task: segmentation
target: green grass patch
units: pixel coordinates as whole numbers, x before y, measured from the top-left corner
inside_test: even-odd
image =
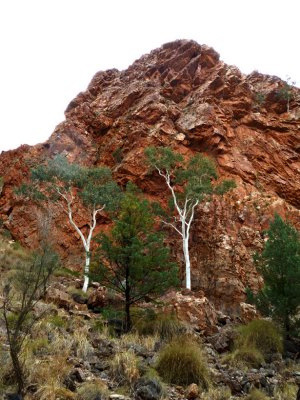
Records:
[[[181,385],[187,385],[194,383],[201,385],[204,388],[208,388],[210,379],[209,378],[209,372],[206,360],[200,345],[188,336],[179,336],[174,338],[163,348],[159,354],[156,369],[164,381],[169,383]]]
[[[265,356],[274,353],[283,353],[283,339],[281,334],[279,330],[273,322],[265,320],[254,320],[246,325],[238,327],[238,334],[237,338],[235,342],[235,348],[247,347],[247,346],[256,348]]]

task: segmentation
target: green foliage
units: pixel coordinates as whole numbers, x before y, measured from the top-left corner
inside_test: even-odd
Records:
[[[264,280],[264,288],[254,297],[254,301],[257,306],[264,314],[272,317],[279,321],[283,326],[284,330],[287,334],[291,333],[293,324],[297,321],[296,315],[300,302],[300,245],[299,234],[295,228],[289,223],[284,221],[277,214],[271,223],[267,235],[268,239],[261,254],[255,256],[255,263],[258,270],[262,275]]]
[[[51,325],[56,328],[66,328],[67,326],[67,320],[63,318],[59,315],[52,315],[47,318],[47,322]]]
[[[287,112],[289,112],[290,101],[293,99],[293,87],[295,84],[296,83],[292,81],[290,77],[287,77],[287,81],[283,82],[283,84],[277,91],[277,95],[278,99],[285,101],[287,106]]]
[[[150,169],[157,169],[164,173],[165,172],[172,177],[175,185],[183,186],[185,192],[179,191],[176,193],[180,202],[184,203],[186,199],[201,201],[208,196],[214,194],[223,195],[229,190],[235,187],[235,183],[231,180],[225,180],[218,185],[213,185],[212,182],[218,178],[216,167],[213,161],[199,153],[186,161],[183,158],[181,154],[173,152],[172,148],[166,147],[150,147],[145,150],[145,153]]]
[[[192,383],[200,384],[205,388],[207,388],[209,384],[209,373],[206,361],[201,348],[199,344],[194,341],[189,337],[185,336],[180,336],[175,338],[165,346],[159,354],[156,369],[165,382],[181,385],[188,385]]]
[[[159,295],[164,292],[167,288],[177,283],[177,269],[175,264],[169,261],[170,258],[169,249],[163,245],[163,236],[154,230],[154,216],[147,200],[142,199],[129,187],[126,194],[122,199],[119,213],[110,235],[102,234],[98,237],[99,247],[96,255],[99,260],[99,266],[97,269],[97,273],[102,283],[122,294],[124,298],[127,330],[131,328],[130,315],[130,307],[135,303],[146,298]]]
[[[70,201],[70,196],[76,193],[86,207],[92,207],[97,208],[105,205],[106,209],[115,209],[117,205],[120,194],[120,190],[118,186],[112,179],[110,168],[104,167],[98,167],[90,168],[74,164],[68,162],[67,158],[62,155],[59,155],[48,161],[46,165],[40,165],[36,168],[31,170],[31,184],[23,184],[16,190],[17,194],[29,196],[38,201],[49,200],[56,201],[66,195]]]
[[[195,214],[195,209],[200,201],[209,200],[213,194],[223,195],[227,191],[235,186],[234,181],[224,181],[220,184],[213,185],[213,181],[217,179],[217,174],[216,167],[213,161],[201,154],[197,154],[188,160],[184,160],[181,154],[174,152],[170,147],[150,147],[145,150],[146,159],[151,170],[157,170],[160,176],[164,179],[168,189],[171,194],[171,202],[169,205],[170,211],[165,213],[159,212],[163,223],[173,228],[181,236],[183,247],[185,266],[185,274],[186,288],[191,289],[191,271],[189,251],[190,228]],[[174,212],[178,216],[173,216]]]
[[[264,105],[266,98],[266,94],[262,92],[256,92],[254,96],[254,108],[258,109]]]
[[[283,343],[282,336],[277,327],[271,321],[263,320],[254,320],[245,325],[243,325],[238,328],[238,335],[235,342],[235,347],[239,348],[251,346],[256,348],[265,356],[269,355],[273,353],[282,353],[283,349]]]
[[[175,314],[171,313],[165,313],[161,312],[159,313],[151,312],[151,310],[146,310],[146,311],[137,316],[133,316],[133,326],[136,331],[141,335],[158,335],[161,340],[170,340],[176,336],[182,335],[186,329],[182,324],[177,318]]]
[[[171,148],[167,147],[159,147],[157,148],[153,147],[149,147],[145,149],[145,154],[147,158],[148,164],[153,171],[156,167],[161,170],[166,170],[171,171],[180,165],[183,161],[183,157],[179,154],[174,152]]]
[[[32,254],[15,265],[9,279],[3,287],[3,304],[2,306],[5,329],[14,371],[14,375],[18,384],[18,393],[23,395],[25,388],[25,381],[23,367],[20,357],[25,340],[32,331],[33,326],[41,316],[33,313],[34,307],[39,300],[46,292],[50,278],[58,264],[58,257],[53,252],[47,243],[42,243],[40,251]]]
[[[123,157],[123,152],[121,148],[117,148],[117,149],[113,151],[112,155],[115,162],[119,164],[122,162],[124,155]]]
[[[275,325],[271,321],[261,320],[254,320],[246,325],[240,326],[237,330],[237,336],[234,342],[234,347],[232,353],[229,354],[223,359],[232,365],[241,367],[245,366],[249,367],[258,368],[265,362],[265,359],[274,353],[282,353],[283,349],[283,343],[282,336]]]
[[[119,201],[121,197],[121,191],[117,184],[113,181],[110,169],[106,167],[99,167],[91,168],[69,163],[66,157],[59,155],[48,161],[46,165],[40,165],[31,171],[31,182],[28,184],[22,184],[16,191],[17,194],[30,197],[39,203],[50,202],[58,202],[64,209],[68,216],[69,221],[71,225],[79,235],[84,248],[85,258],[84,280],[83,291],[87,290],[89,279],[88,275],[90,262],[90,249],[93,233],[97,223],[97,214],[105,208],[106,211],[115,212],[118,207]],[[81,204],[87,210],[89,231],[86,236],[76,223],[74,219],[75,198],[76,200],[76,209]]]
[[[242,346],[241,348],[237,348],[232,352],[228,354],[224,357],[224,362],[228,362],[231,365],[238,368],[250,367],[251,368],[259,368],[265,362],[263,354],[255,346],[251,345],[249,346]]]

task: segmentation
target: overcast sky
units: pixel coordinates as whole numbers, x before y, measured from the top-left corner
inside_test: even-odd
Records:
[[[240,68],[242,72],[248,73],[256,69],[263,73],[281,76],[284,80],[288,75],[300,85],[299,24],[300,1],[294,0],[147,0],[1,0],[0,5],[0,35],[1,41],[0,84],[1,112],[0,151],[15,148],[21,144],[35,144],[46,140],[59,122],[64,119],[64,110],[77,93],[85,89],[96,71],[112,68],[125,69],[136,59],[167,42],[179,39],[194,39],[199,43],[211,46],[220,53],[221,59]]]

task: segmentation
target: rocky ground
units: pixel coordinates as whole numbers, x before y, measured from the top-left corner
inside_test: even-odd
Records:
[[[121,334],[119,307],[121,298],[113,296],[97,283],[93,284],[86,297],[79,289],[81,281],[73,277],[55,277],[45,299],[36,305],[35,314],[46,312],[46,316],[39,321],[26,345],[25,369],[28,381],[28,399],[125,399],[153,400],[158,399],[234,399],[247,396],[253,388],[261,388],[271,398],[292,400],[297,388],[296,384],[300,371],[297,349],[293,349],[283,357],[279,354],[271,354],[268,361],[255,368],[239,365],[233,366],[226,359],[236,335],[235,327],[240,321],[235,321],[220,312],[215,315],[214,326],[205,327],[205,301],[199,304],[199,298],[184,292],[176,294],[177,310],[183,303],[185,311],[178,314],[185,331],[195,339],[203,349],[210,376],[211,386],[205,391],[195,384],[183,386],[165,384],[155,371],[159,351],[165,346],[168,337],[158,332],[150,335],[142,335],[134,331],[128,334]],[[4,329],[3,320],[0,325],[1,347],[1,366],[0,380],[2,393],[12,391],[11,373]],[[198,316],[199,325],[192,316],[197,308]],[[289,394],[284,397],[282,390],[289,387]],[[168,303],[163,310],[170,312]],[[189,324],[188,320],[194,320],[194,325]]]

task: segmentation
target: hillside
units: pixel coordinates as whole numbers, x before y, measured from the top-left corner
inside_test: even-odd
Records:
[[[200,206],[197,210],[191,241],[192,285],[194,290],[200,290],[221,309],[227,312],[238,311],[240,302],[245,299],[245,287],[258,288],[260,279],[253,265],[252,256],[263,244],[263,232],[275,212],[290,220],[299,228],[300,178],[300,90],[288,87],[291,99],[287,113],[287,100],[280,94],[287,87],[279,78],[254,72],[245,76],[235,67],[226,65],[212,48],[190,41],[180,40],[165,45],[140,58],[125,71],[111,70],[96,73],[86,91],[79,94],[66,108],[64,121],[56,127],[48,141],[32,147],[26,146],[0,154],[0,175],[4,179],[0,202],[0,216],[3,226],[10,231],[13,238],[28,247],[35,247],[37,207],[30,202],[16,198],[12,189],[28,178],[30,169],[59,153],[65,154],[71,162],[79,162],[86,165],[106,165],[112,168],[115,179],[123,186],[130,180],[137,184],[148,197],[164,202],[168,200],[166,190],[159,176],[147,171],[143,151],[149,145],[167,145],[185,155],[201,152],[215,159],[221,177],[231,177],[237,182],[237,188],[222,198]],[[80,243],[58,205],[52,211],[58,248],[63,257],[73,266],[79,265]],[[169,231],[168,238],[178,262],[182,262],[181,249],[176,246],[178,239],[174,231]],[[83,228],[87,225],[79,208],[76,217],[77,224]],[[107,227],[109,220],[104,214],[99,217],[99,230]]]

